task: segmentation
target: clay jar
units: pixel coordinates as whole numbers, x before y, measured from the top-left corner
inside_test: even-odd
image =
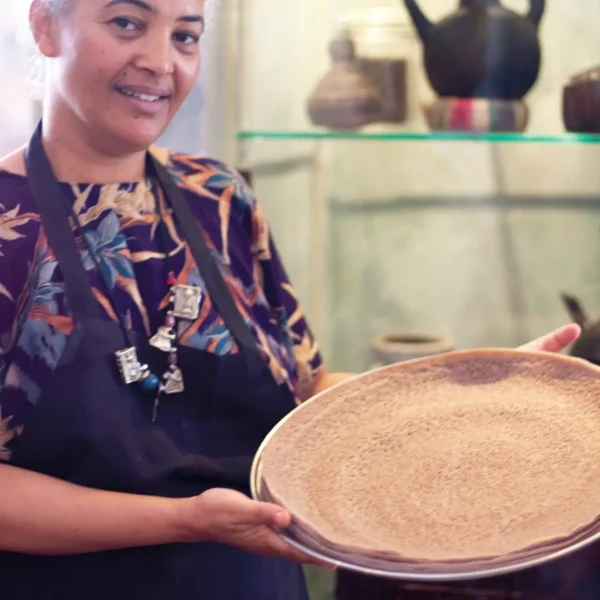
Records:
[[[441,335],[414,333],[397,333],[378,336],[371,341],[371,346],[374,366],[379,367],[447,352],[454,350],[454,340],[448,336]]]
[[[330,55],[333,63],[329,72],[320,80],[308,99],[308,114],[313,124],[341,130],[354,130],[377,121],[382,111],[382,102],[377,89],[368,77],[363,72],[356,59],[354,43],[347,32],[343,32],[330,42]]]
[[[562,109],[564,125],[568,132],[600,134],[600,65],[573,76],[563,89],[563,104]]]
[[[531,0],[529,15],[523,16],[502,6],[499,0],[461,0],[458,10],[436,24],[431,23],[423,13],[415,0],[403,0],[423,44],[425,68],[431,85],[440,97],[477,98],[516,100],[523,98],[535,83],[540,70],[541,54],[538,36],[538,28],[545,6],[545,0]]]

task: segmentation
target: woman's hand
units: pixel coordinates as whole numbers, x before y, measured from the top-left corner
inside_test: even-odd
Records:
[[[280,507],[269,503],[254,501],[243,494],[229,489],[215,488],[207,491],[195,498],[183,501],[192,503],[188,508],[192,509],[187,515],[192,541],[205,540],[231,545],[253,553],[265,556],[280,557],[296,562],[316,564],[326,568],[332,568],[289,546],[276,532],[275,528],[287,528],[292,520],[290,514]]]
[[[578,338],[581,333],[581,328],[575,324],[571,324],[559,328],[550,333],[540,337],[528,343],[517,348],[518,350],[556,353],[566,348]]]

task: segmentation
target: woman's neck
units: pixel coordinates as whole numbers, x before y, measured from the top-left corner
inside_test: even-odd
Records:
[[[128,152],[108,152],[109,143],[97,138],[93,139],[81,122],[73,114],[67,115],[68,108],[50,105],[45,108],[43,118],[43,139],[44,147],[56,176],[59,181],[104,184],[122,182],[130,182],[142,180],[145,175],[145,159],[146,151]]]

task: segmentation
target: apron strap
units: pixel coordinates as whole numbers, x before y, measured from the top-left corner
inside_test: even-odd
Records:
[[[64,194],[55,176],[42,144],[40,122],[25,151],[25,162],[29,186],[40,213],[49,244],[61,269],[65,284],[65,292],[75,321],[85,318],[95,318],[99,316],[99,309],[91,288],[88,275],[83,265],[78,247],[69,223]]]
[[[226,325],[243,350],[258,355],[257,344],[248,325],[242,316],[226,284],[222,274],[204,239],[203,232],[197,219],[192,212],[181,191],[166,168],[148,153],[148,168],[155,173],[177,218],[192,255],[196,262],[203,277],[210,296],[217,308]]]
[[[63,273],[67,297],[75,319],[99,317],[99,310],[72,231],[69,226],[69,214],[64,194],[57,180],[42,144],[42,125],[41,120],[25,152],[25,159],[29,185],[40,212],[48,240]],[[242,316],[226,284],[216,261],[205,242],[202,229],[179,188],[166,168],[148,153],[147,164],[149,171],[157,177],[176,216],[192,254],[204,279],[209,294],[225,323],[242,350],[253,358],[259,358],[262,363],[258,347],[250,328]]]

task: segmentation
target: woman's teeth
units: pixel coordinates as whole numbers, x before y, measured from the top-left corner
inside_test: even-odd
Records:
[[[163,99],[166,97],[162,96],[152,95],[133,92],[125,89],[117,88],[118,92],[125,96],[131,97],[147,102],[155,102]]]

